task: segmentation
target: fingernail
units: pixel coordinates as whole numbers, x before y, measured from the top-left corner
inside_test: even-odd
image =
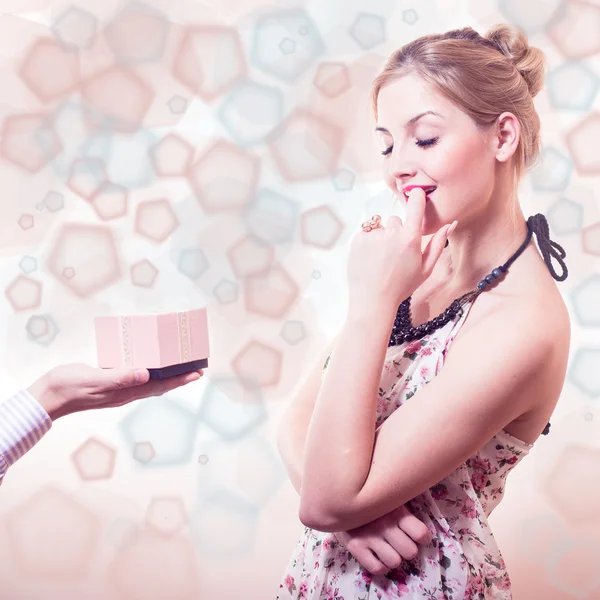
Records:
[[[143,379],[144,375],[144,369],[139,369],[135,371],[135,376],[136,382],[140,383]]]
[[[449,237],[453,232],[455,230],[458,223],[457,221],[454,221],[449,227],[447,230],[446,235],[446,237]]]

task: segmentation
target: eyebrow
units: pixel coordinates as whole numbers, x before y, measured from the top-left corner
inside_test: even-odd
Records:
[[[418,120],[427,115],[433,115],[438,117],[443,118],[440,114],[432,110],[428,110],[413,117],[405,124],[405,128],[410,126],[417,122]],[[380,131],[390,133],[386,128],[379,126],[375,128],[375,131]]]

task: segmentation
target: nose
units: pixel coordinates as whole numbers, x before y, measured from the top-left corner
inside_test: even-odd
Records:
[[[409,156],[407,151],[394,147],[388,163],[389,173],[393,179],[401,184],[405,181],[413,179],[417,173],[417,169],[416,166]]]

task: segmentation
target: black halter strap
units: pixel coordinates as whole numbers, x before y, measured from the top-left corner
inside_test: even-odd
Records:
[[[550,271],[554,279],[558,281],[564,281],[568,275],[568,269],[564,260],[566,253],[562,246],[550,239],[549,228],[546,217],[543,214],[539,213],[528,218],[527,223],[530,232],[536,233],[537,243],[545,263]],[[552,258],[556,259],[562,270],[562,274],[558,275],[551,261]]]

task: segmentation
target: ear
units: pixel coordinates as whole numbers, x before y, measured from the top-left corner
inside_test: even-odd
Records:
[[[518,120],[514,114],[509,112],[505,112],[498,116],[496,134],[494,140],[494,151],[496,159],[501,162],[507,162],[515,154],[520,138],[521,128]]]

